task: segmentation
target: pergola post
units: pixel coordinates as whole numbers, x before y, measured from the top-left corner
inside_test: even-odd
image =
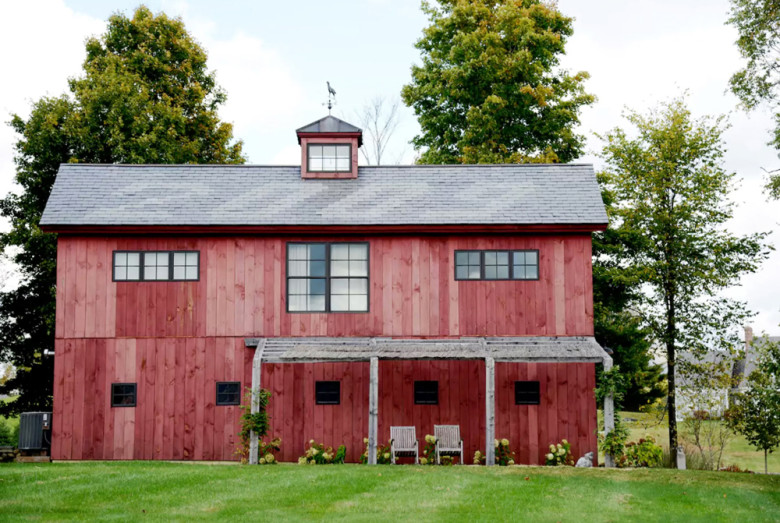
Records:
[[[495,362],[493,357],[485,357],[486,381],[486,452],[486,465],[489,466],[495,465],[495,448],[494,444],[495,436]]]
[[[259,342],[253,357],[252,368],[251,399],[251,413],[254,414],[259,411],[258,395],[261,387],[261,366],[262,358],[265,346],[265,338]],[[249,459],[249,463],[254,465],[258,463],[259,459],[258,452],[258,435],[252,430],[250,434]]]
[[[605,436],[614,430],[614,397],[612,393],[605,395],[603,408],[604,420],[604,432]],[[603,363],[604,371],[607,371],[611,369],[613,365],[613,361],[611,357],[606,354],[603,358]],[[605,467],[610,468],[615,467],[613,456],[605,453]]]
[[[368,438],[369,441],[367,461],[369,465],[377,465],[377,444],[378,422],[378,357],[370,357],[369,409]]]

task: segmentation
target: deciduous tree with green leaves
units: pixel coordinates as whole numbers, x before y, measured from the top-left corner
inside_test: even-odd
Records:
[[[768,455],[780,446],[780,343],[762,342],[753,343],[760,350],[757,367],[748,377],[746,391],[734,394],[733,399],[734,403],[728,412],[727,423],[731,428],[745,437],[751,445],[764,452],[766,474],[768,470]]]
[[[242,142],[233,140],[232,125],[219,121],[217,109],[227,99],[207,66],[207,55],[187,31],[182,21],[152,12],[142,5],[130,18],[119,13],[110,17],[106,33],[87,42],[83,76],[69,80],[70,93],[57,97],[45,97],[33,103],[29,118],[13,115],[11,125],[19,136],[15,146],[16,180],[21,190],[6,196],[0,203],[0,214],[11,222],[11,231],[0,236],[0,248],[9,254],[19,269],[20,285],[0,296],[0,359],[17,367],[15,376],[0,385],[0,395],[17,391],[21,394],[14,402],[0,402],[0,415],[51,408],[53,359],[43,355],[45,349],[53,349],[56,275],[56,235],[42,233],[38,224],[60,164],[68,162],[110,163],[243,163]]]
[[[747,61],[746,66],[731,77],[730,84],[731,89],[739,98],[746,109],[751,110],[763,103],[767,103],[774,115],[776,126],[771,144],[780,151],[780,0],[731,0],[731,10],[728,22],[736,28],[739,36],[736,43],[743,58]],[[780,174],[776,171],[770,176],[767,188],[773,198],[780,199]]]
[[[628,278],[635,278],[642,283],[647,298],[640,302],[639,309],[655,341],[664,347],[667,361],[667,386],[670,447],[678,446],[676,396],[678,363],[683,372],[697,373],[697,364],[708,351],[733,352],[740,346],[738,329],[747,315],[744,304],[721,297],[720,291],[737,283],[742,275],[754,272],[769,254],[764,233],[736,236],[724,227],[734,211],[729,196],[736,176],[724,169],[722,134],[727,126],[723,118],[693,118],[682,96],[646,114],[628,112],[626,118],[633,127],[631,134],[617,127],[602,137],[605,142],[602,153],[607,167],[601,178],[605,188],[614,196],[613,216],[614,226],[630,235],[634,242],[625,269]],[[691,356],[677,360],[682,351]]]
[[[403,102],[415,110],[422,132],[411,142],[422,152],[419,162],[431,164],[478,163],[562,162],[572,161],[583,153],[584,138],[574,132],[581,108],[594,102],[594,97],[584,91],[584,82],[589,76],[585,71],[571,75],[559,67],[559,58],[564,52],[566,41],[572,34],[572,19],[563,15],[553,2],[536,0],[441,0],[435,4],[424,0],[421,6],[431,22],[416,45],[422,54],[422,65],[412,67],[412,81],[402,89]]]

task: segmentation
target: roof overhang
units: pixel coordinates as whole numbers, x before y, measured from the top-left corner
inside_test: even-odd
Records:
[[[593,337],[469,337],[449,339],[398,339],[378,337],[366,338],[340,338],[295,337],[291,338],[245,338],[245,345],[249,348],[262,347],[262,361],[266,363],[294,363],[348,361],[368,361],[372,358],[402,360],[450,360],[455,359],[472,360],[492,358],[497,362],[584,362],[601,363],[609,356]]]
[[[99,235],[110,234],[144,235],[177,234],[202,235],[255,234],[274,235],[285,234],[321,235],[337,234],[360,235],[404,234],[580,234],[606,230],[607,224],[409,224],[387,225],[236,225],[144,225],[137,224],[117,225],[82,224],[43,224],[39,227],[45,232],[82,235],[87,234]]]

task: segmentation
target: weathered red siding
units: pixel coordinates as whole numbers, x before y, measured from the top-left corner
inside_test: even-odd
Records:
[[[370,241],[370,312],[365,314],[287,314],[285,302],[285,246],[288,241],[310,238],[275,238],[259,237],[143,238],[59,237],[56,338],[264,336],[421,336],[425,337],[531,335],[592,335],[591,243],[589,234],[564,236],[426,237],[393,237],[355,238]],[[200,282],[111,282],[112,250],[194,249],[201,252]],[[540,281],[455,281],[452,260],[455,249],[527,249],[540,250]]]
[[[237,460],[240,409],[235,406],[215,406],[216,381],[240,381],[244,387],[250,381],[252,350],[246,349],[242,338],[183,339],[61,340],[57,342],[53,459],[102,459]],[[509,439],[518,463],[543,464],[547,446],[567,438],[576,457],[596,449],[595,373],[593,364],[523,363],[496,363],[496,437]],[[348,461],[359,462],[367,433],[369,366],[367,362],[264,364],[262,375],[263,387],[271,391],[269,436],[283,439],[279,460],[295,462],[312,439],[332,446],[347,445]],[[424,435],[433,433],[433,424],[460,424],[467,464],[476,450],[485,451],[485,364],[481,360],[443,361],[404,361],[384,360],[379,362],[379,440],[386,443],[392,425],[415,425],[422,452]],[[110,385],[114,382],[138,382],[138,399],[136,408],[110,408]],[[341,405],[315,405],[314,382],[320,380],[341,380]],[[514,405],[515,380],[540,380],[541,405]],[[439,380],[439,405],[414,405],[412,384],[417,380]]]

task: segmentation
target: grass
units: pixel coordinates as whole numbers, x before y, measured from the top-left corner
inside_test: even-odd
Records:
[[[629,430],[629,441],[635,441],[648,435],[653,437],[659,445],[668,448],[668,426],[665,418],[660,423],[649,414],[638,412],[621,412],[621,416]],[[737,465],[741,468],[757,472],[764,472],[764,456],[762,451],[758,451],[753,447],[741,435],[734,435],[724,450],[722,461],[722,466]],[[768,455],[768,472],[773,473],[780,473],[780,451]],[[684,430],[683,422],[678,422],[678,430],[682,436]],[[602,412],[599,410],[599,427],[603,426],[601,419]],[[718,420],[712,423],[720,423]]]
[[[135,519],[168,520],[212,519],[285,520],[336,519],[366,521],[409,519],[427,521],[443,520],[604,521],[777,521],[780,511],[780,476],[671,470],[617,470],[531,467],[490,468],[470,466],[458,467],[386,466],[303,466],[288,464],[261,467],[149,462],[92,462],[88,463],[0,464],[0,520]]]

